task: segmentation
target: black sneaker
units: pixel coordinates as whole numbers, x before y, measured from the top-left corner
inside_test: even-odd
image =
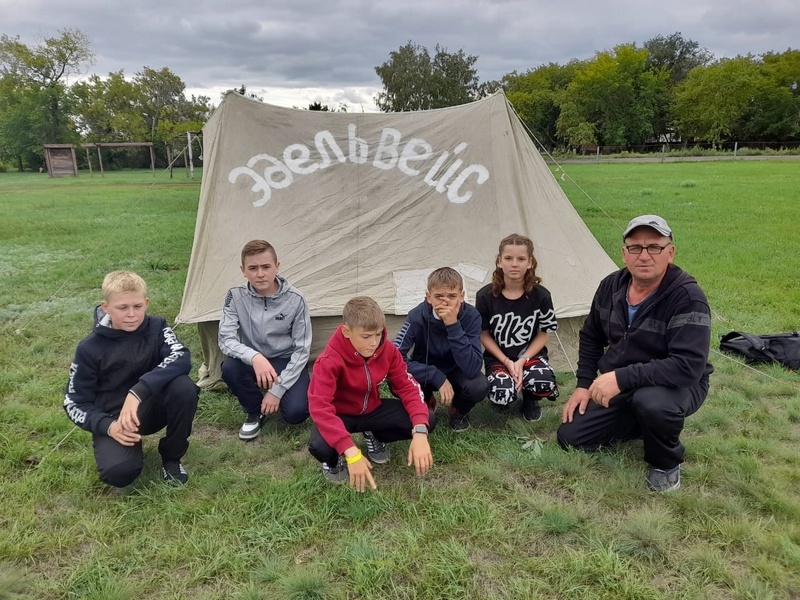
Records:
[[[449,424],[452,431],[456,433],[461,433],[467,431],[470,427],[470,422],[468,414],[463,414],[457,411],[455,411],[450,414]]]
[[[259,434],[265,419],[265,416],[261,414],[249,414],[240,429],[238,435],[239,439],[248,441],[256,438]]]
[[[184,468],[180,461],[163,461],[162,475],[165,482],[177,484],[186,484],[188,481],[188,473]]]
[[[335,484],[341,484],[346,483],[349,479],[349,473],[344,458],[340,455],[337,462],[334,466],[330,466],[325,462],[322,463],[322,471],[325,478],[328,481]]]
[[[384,464],[389,462],[389,453],[386,444],[376,438],[371,431],[364,431],[363,434],[367,449],[367,454],[370,461],[376,464]]]
[[[646,479],[648,488],[652,491],[665,492],[671,491],[679,489],[681,484],[680,477],[680,464],[675,467],[667,470],[651,468]]]
[[[524,397],[523,399],[521,411],[523,419],[528,422],[538,422],[541,418],[541,407],[538,398],[532,397]]]

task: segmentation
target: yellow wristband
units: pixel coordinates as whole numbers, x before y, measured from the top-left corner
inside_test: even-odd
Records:
[[[363,455],[360,449],[357,454],[351,457],[345,457],[347,464],[352,464],[357,462],[363,458]]]

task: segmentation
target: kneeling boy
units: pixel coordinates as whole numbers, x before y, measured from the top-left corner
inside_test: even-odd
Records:
[[[307,369],[312,334],[308,306],[302,293],[277,274],[280,266],[274,247],[265,240],[253,240],[245,244],[241,252],[241,271],[248,283],[229,289],[224,303],[218,338],[220,349],[228,358],[222,363],[222,378],[238,400],[246,416],[237,436],[242,440],[253,440],[259,435],[266,415],[280,411],[282,417],[288,424],[300,424],[308,418],[308,405],[307,392],[309,380]]]
[[[394,342],[406,360],[409,371],[420,384],[429,404],[434,405],[433,392],[438,390],[440,403],[451,406],[450,425],[453,432],[464,432],[470,425],[468,414],[475,405],[487,396],[489,388],[487,378],[482,374],[483,350],[480,342],[481,330],[481,317],[476,308],[466,303],[461,274],[449,267],[442,267],[429,274],[425,300],[410,311]]]
[[[426,474],[433,462],[427,434],[435,425],[435,417],[424,401],[419,386],[408,372],[400,352],[386,339],[385,316],[375,301],[367,297],[357,297],[348,301],[343,310],[343,323],[336,331],[314,364],[309,391],[309,407],[313,424],[308,450],[322,465],[323,473],[330,482],[342,483],[348,480],[359,492],[363,492],[367,482],[375,490],[376,485],[371,472],[372,465],[353,441],[350,434],[356,432],[372,432],[373,440],[381,446],[381,462],[386,462],[384,443],[411,438],[408,455],[408,466],[414,465],[418,477]],[[380,399],[379,384],[385,378],[398,398]]]
[[[118,270],[105,276],[102,287],[104,299],[95,310],[94,330],[78,344],[65,393],[64,408],[71,422],[92,433],[96,464],[102,481],[117,488],[127,486],[137,478],[143,467],[142,436],[158,432],[166,427],[166,435],[159,441],[159,450],[163,463],[162,476],[167,482],[184,484],[189,478],[180,461],[187,451],[198,400],[198,388],[188,375],[191,367],[190,352],[179,340],[163,318],[147,315],[146,283],[137,274]]]

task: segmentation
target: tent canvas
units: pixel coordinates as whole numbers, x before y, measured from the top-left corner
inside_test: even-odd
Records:
[[[541,278],[552,294],[560,332],[548,345],[556,368],[569,369],[565,354],[574,358],[578,329],[600,280],[616,267],[577,215],[502,92],[466,105],[428,111],[397,113],[335,113],[281,108],[230,92],[204,126],[204,167],[193,246],[178,323],[194,323],[219,320],[226,289],[243,281],[239,268],[241,246],[250,239],[266,239],[276,247],[282,275],[303,292],[311,309],[315,355],[340,321],[342,306],[352,296],[367,295],[376,299],[386,314],[390,333],[396,332],[408,311],[423,299],[427,274],[439,266],[452,266],[463,275],[468,299],[473,304],[476,291],[490,280],[499,241],[513,231],[533,239]]]

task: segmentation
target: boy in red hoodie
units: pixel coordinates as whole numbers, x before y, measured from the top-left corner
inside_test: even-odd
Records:
[[[435,426],[435,415],[428,407],[417,383],[408,372],[402,355],[387,337],[384,314],[372,298],[362,296],[349,300],[343,310],[343,321],[315,362],[308,392],[310,416],[313,422],[309,444],[309,452],[320,462],[326,479],[335,483],[348,482],[360,492],[364,492],[367,483],[376,490],[371,463],[352,440],[351,433],[365,432],[382,447],[384,443],[411,438],[408,455],[408,465],[415,467],[417,477],[426,474],[433,462],[427,435]],[[380,399],[379,384],[386,378],[396,398]]]

